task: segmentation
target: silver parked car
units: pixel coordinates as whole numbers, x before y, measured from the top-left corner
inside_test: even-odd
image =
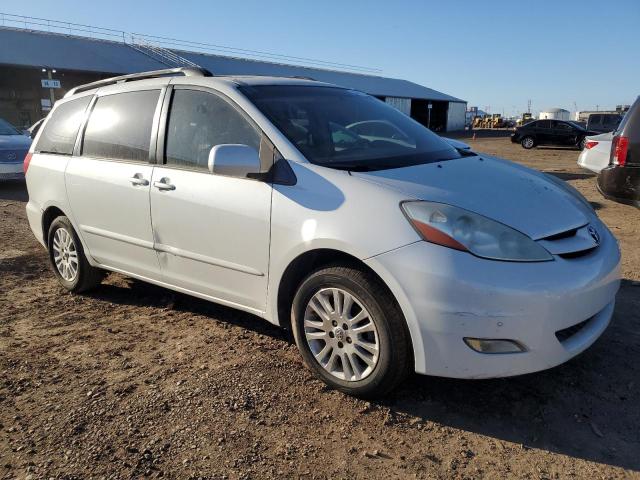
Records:
[[[454,147],[403,113],[364,93],[310,80],[268,77],[213,77],[200,70],[178,69],[119,77],[76,88],[58,102],[37,135],[25,165],[29,199],[27,213],[32,232],[48,250],[54,273],[64,288],[77,293],[98,286],[105,270],[118,272],[171,289],[245,311],[291,330],[308,367],[328,385],[354,395],[371,396],[387,393],[410,372],[460,378],[481,378],[516,375],[541,370],[565,362],[590,346],[606,328],[612,316],[620,275],[620,255],[615,238],[580,194],[560,180],[509,162]]]
[[[11,180],[24,178],[23,163],[32,141],[28,136],[24,135],[8,122],[0,118],[0,180]]]

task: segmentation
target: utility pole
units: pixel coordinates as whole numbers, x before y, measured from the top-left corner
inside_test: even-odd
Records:
[[[46,73],[49,86],[48,91],[49,89],[49,93],[50,103],[49,110],[52,108],[55,102],[55,97],[53,85],[54,85],[53,78],[53,74],[57,73],[57,69],[46,68],[42,67],[42,73]],[[45,83],[43,79],[43,88]]]
[[[528,105],[527,108],[527,113],[531,114],[531,99],[529,99],[527,105]]]
[[[53,107],[55,101],[54,90],[53,88],[49,88],[50,98],[51,103],[51,107]],[[49,69],[47,69],[47,75],[49,80],[52,80],[52,71]]]

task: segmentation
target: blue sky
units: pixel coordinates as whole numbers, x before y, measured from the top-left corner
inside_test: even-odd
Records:
[[[640,0],[599,1],[583,0],[475,1],[471,0],[425,1],[293,1],[263,0],[209,1],[111,0],[94,4],[85,0],[31,0],[27,2],[4,3],[0,10],[8,13],[42,17],[156,35],[371,67],[382,69],[382,75],[407,79],[464,99],[482,109],[489,106],[491,112],[510,114],[525,111],[530,98],[534,112],[554,105],[574,111],[574,101],[578,110],[610,108],[622,103],[631,103],[640,93]]]

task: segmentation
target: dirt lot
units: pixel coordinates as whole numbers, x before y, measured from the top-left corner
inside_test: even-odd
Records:
[[[593,176],[576,168],[577,151],[553,149],[526,151],[502,138],[469,141],[477,151],[496,154],[557,175],[578,188],[591,201],[622,244],[624,278],[612,325],[598,342],[583,355],[551,371],[516,378],[485,381],[461,381],[415,376],[387,400],[368,403],[328,390],[304,368],[289,335],[252,316],[112,274],[96,292],[78,297],[64,293],[50,273],[45,252],[30,233],[25,216],[26,192],[22,183],[0,184],[0,478],[176,477],[237,478],[640,478],[640,239],[640,210],[606,201],[596,192]]]

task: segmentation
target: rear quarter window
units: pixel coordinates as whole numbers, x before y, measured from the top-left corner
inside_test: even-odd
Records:
[[[88,157],[141,162],[148,162],[149,156],[153,119],[160,95],[160,90],[144,90],[107,95],[98,98],[93,108],[86,127],[83,140],[82,155]]]
[[[48,119],[35,147],[35,152],[69,155],[73,153],[74,146],[79,129],[84,117],[85,111],[92,98],[91,95],[68,101],[58,106],[52,111],[49,119]]]

